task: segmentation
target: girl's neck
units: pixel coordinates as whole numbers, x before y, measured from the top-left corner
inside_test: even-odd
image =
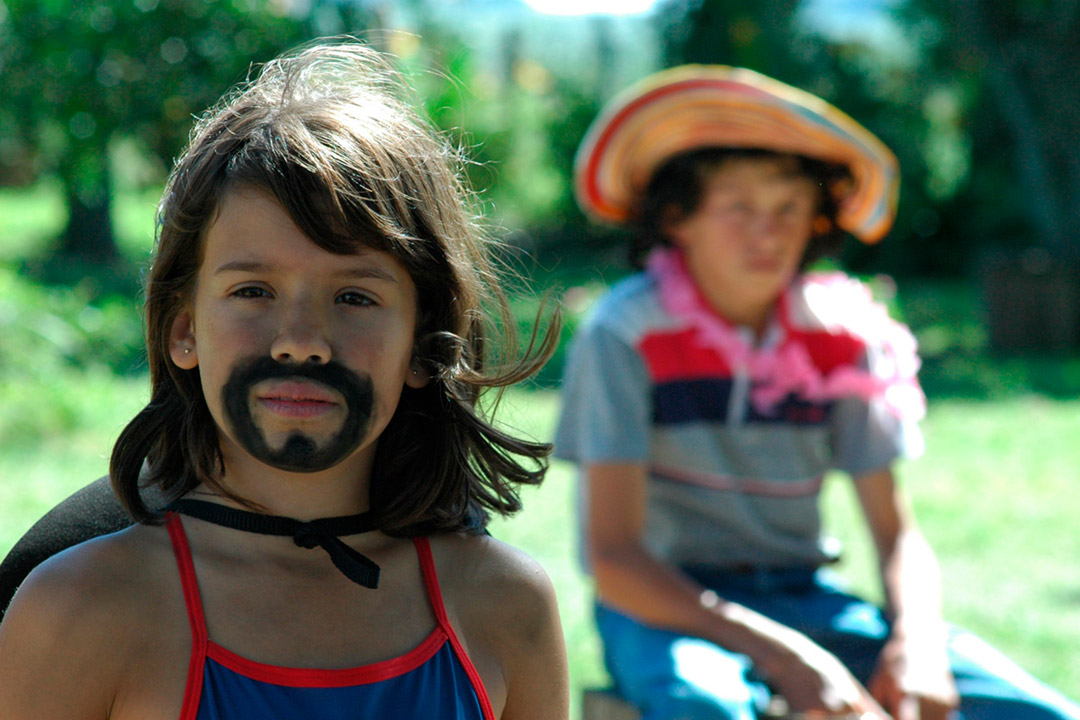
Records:
[[[268,513],[305,521],[321,518],[356,514],[368,510],[371,467],[374,451],[358,454],[327,470],[308,473],[289,472],[267,466],[243,452],[230,452],[223,447],[225,472],[218,482],[232,493],[258,504]],[[239,507],[236,503],[225,498],[218,498],[220,502]],[[207,491],[206,486],[199,486],[195,492]]]

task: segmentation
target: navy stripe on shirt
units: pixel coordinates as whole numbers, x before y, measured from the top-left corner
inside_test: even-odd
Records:
[[[672,425],[694,422],[708,422],[721,423],[727,421],[733,384],[731,379],[723,378],[664,381],[653,387],[653,421],[659,425]],[[790,395],[768,413],[759,413],[750,402],[746,410],[745,423],[781,423],[806,426],[822,424],[828,420],[833,402],[818,403],[807,401]]]

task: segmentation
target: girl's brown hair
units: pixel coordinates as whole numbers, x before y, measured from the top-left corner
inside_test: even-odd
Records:
[[[553,351],[558,334],[557,313],[542,338],[535,330],[525,352],[519,352],[515,324],[498,280],[490,242],[471,213],[468,194],[460,180],[460,155],[416,113],[400,79],[381,55],[356,40],[346,39],[315,44],[265,64],[255,78],[230,93],[196,123],[189,143],[170,176],[160,206],[155,252],[146,285],[145,318],[152,389],[150,403],[125,427],[114,448],[109,468],[114,488],[129,513],[139,522],[154,523],[159,517],[140,497],[140,482],[158,486],[167,498],[178,497],[201,483],[236,498],[216,481],[223,468],[216,427],[203,396],[197,369],[181,370],[169,360],[169,332],[176,317],[190,300],[202,258],[203,236],[228,188],[247,185],[271,193],[311,241],[326,251],[349,255],[364,246],[390,253],[407,268],[417,288],[418,317],[414,356],[432,380],[422,389],[405,388],[397,410],[379,439],[370,492],[371,507],[385,532],[402,535],[483,528],[491,511],[508,514],[520,509],[517,486],[541,482],[551,445],[524,440],[496,427],[476,406],[483,390],[504,387],[533,375]]]

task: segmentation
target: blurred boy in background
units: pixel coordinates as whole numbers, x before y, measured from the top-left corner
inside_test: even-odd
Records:
[[[555,453],[580,465],[585,549],[596,584],[598,626],[615,689],[651,719],[756,719],[778,692],[793,710],[864,718],[1001,720],[1080,718],[1077,706],[1042,685],[979,640],[942,622],[938,567],[893,473],[894,461],[922,449],[917,422],[924,413],[915,343],[907,328],[889,318],[864,285],[840,273],[810,274],[807,264],[837,248],[848,232],[866,243],[878,241],[893,224],[899,173],[894,155],[865,128],[820,99],[745,69],[688,65],[651,76],[615,99],[593,124],[579,151],[576,180],[579,203],[594,218],[636,226],[630,260],[643,270],[611,288],[574,341],[567,366]],[[879,557],[886,605],[883,610],[849,594],[827,568],[838,553],[822,536],[817,499],[824,474],[836,468],[850,475]]]

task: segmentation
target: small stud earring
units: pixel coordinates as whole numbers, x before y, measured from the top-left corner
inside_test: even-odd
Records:
[[[185,355],[190,353],[190,348],[186,348],[185,347],[184,352]]]

